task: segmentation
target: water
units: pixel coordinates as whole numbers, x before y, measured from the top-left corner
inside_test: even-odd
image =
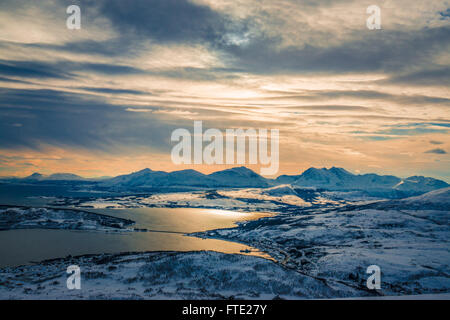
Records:
[[[135,228],[144,228],[160,232],[131,232],[109,233],[86,231],[38,229],[0,231],[0,267],[23,265],[34,261],[86,254],[155,251],[187,251],[210,250],[228,253],[239,253],[255,255],[271,258],[264,253],[245,245],[233,242],[211,239],[203,239],[187,236],[183,234],[221,228],[233,227],[237,221],[256,219],[266,215],[261,213],[242,213],[230,211],[207,209],[177,208],[138,208],[136,209],[90,209],[89,211],[130,219],[136,221]],[[248,250],[252,252],[242,252]]]

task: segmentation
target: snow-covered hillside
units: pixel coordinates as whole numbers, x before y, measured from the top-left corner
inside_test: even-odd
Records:
[[[402,200],[382,201],[367,205],[354,205],[332,208],[305,208],[299,211],[260,219],[260,220],[240,223],[237,228],[210,231],[195,234],[199,236],[231,240],[244,243],[269,253],[283,265],[313,277],[332,283],[338,283],[363,290],[367,278],[365,272],[369,265],[378,265],[382,272],[382,287],[381,294],[396,295],[450,292],[450,223],[449,192],[448,188],[431,192],[425,195]]]
[[[404,179],[389,175],[366,174],[358,175],[353,174],[342,168],[331,167],[330,169],[324,168],[319,169],[315,168],[310,168],[300,175],[294,176],[281,176],[276,180],[280,183],[290,183],[294,186],[299,187],[308,187],[321,188],[329,190],[363,190],[387,196],[395,195],[395,192],[406,195],[411,194],[419,194],[450,186],[445,182],[437,179],[424,177],[414,176]]]
[[[0,270],[0,298],[42,299],[77,298],[82,299],[111,298],[193,299],[218,298],[270,299],[277,297],[292,299],[301,298],[327,298],[445,294],[450,293],[450,229],[449,188],[433,191],[421,196],[398,200],[377,201],[369,203],[332,203],[314,204],[321,195],[313,190],[302,198],[311,197],[309,205],[289,205],[280,201],[286,197],[295,197],[303,201],[295,187],[285,185],[266,189],[255,188],[208,191],[189,193],[158,194],[141,198],[134,196],[113,200],[120,205],[150,202],[155,206],[171,206],[175,203],[187,206],[204,206],[208,204],[213,208],[240,206],[242,210],[265,208],[282,213],[253,221],[239,222],[237,227],[196,233],[190,236],[221,239],[243,243],[269,254],[275,261],[249,256],[233,255],[211,252],[194,252],[182,253],[166,252],[84,256],[43,262],[33,265]],[[46,223],[62,223],[72,228],[81,220],[72,218],[77,212],[54,213],[29,211],[24,214],[31,217],[22,220],[24,213],[14,209],[5,216],[7,221],[23,221],[32,225],[46,228]],[[78,264],[82,270],[82,291],[68,291],[65,286],[66,275],[65,268],[71,264]],[[368,290],[366,283],[368,275],[366,271],[371,264],[381,267],[381,290]],[[82,221],[95,219],[85,216]]]
[[[115,217],[78,210],[43,208],[21,207],[0,206],[0,230],[23,229],[41,228],[48,229],[64,229],[83,230],[106,231],[116,231],[133,230],[126,228],[134,223],[133,221]]]
[[[314,297],[322,298],[354,296],[358,291],[346,286],[337,284],[332,286],[313,278],[283,267],[269,260],[250,256],[212,252],[154,252],[152,253],[109,254],[52,260],[35,265],[0,269],[0,299],[270,299],[277,298],[298,299]],[[67,275],[65,271],[69,265],[78,265],[81,270],[81,290],[68,290],[66,286]]]
[[[399,200],[406,205],[413,205],[417,206],[418,205],[423,207],[421,208],[426,208],[431,205],[436,206],[442,206],[443,209],[449,211],[450,209],[450,187],[441,189],[435,190],[422,195]]]

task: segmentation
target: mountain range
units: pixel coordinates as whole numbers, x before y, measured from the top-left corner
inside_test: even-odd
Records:
[[[236,167],[206,175],[191,169],[171,172],[157,171],[153,171],[147,168],[137,172],[125,175],[118,176],[114,178],[103,181],[100,185],[102,187],[141,187],[145,188],[156,187],[184,186],[203,187],[269,187],[271,182],[253,171],[245,167]]]
[[[442,188],[449,186],[445,181],[432,178],[420,176],[412,176],[405,179],[390,175],[366,174],[354,174],[342,168],[331,167],[330,169],[324,168],[319,169],[315,168],[309,168],[300,175],[282,175],[275,180],[279,183],[288,183],[298,187],[308,187],[321,188],[329,190],[366,190],[391,189],[401,191],[411,191],[426,192]]]
[[[305,189],[323,189],[333,191],[347,191],[358,190],[381,196],[390,195],[389,197],[401,197],[421,194],[450,186],[445,182],[434,178],[419,176],[413,176],[403,179],[392,175],[364,174],[354,174],[342,168],[310,168],[298,175],[282,175],[275,179],[268,179],[243,166],[215,172],[210,174],[204,174],[191,169],[171,172],[159,171],[154,171],[148,168],[135,172],[110,178],[87,179],[71,173],[58,173],[47,176],[36,173],[22,179],[13,179],[30,183],[46,181],[71,181],[78,183],[86,182],[92,184],[94,188],[107,189],[118,191],[135,191],[140,189],[180,187],[207,188],[265,188],[278,185],[289,184],[294,188]]]
[[[57,173],[49,175],[43,175],[39,173],[33,173],[33,174],[23,179],[28,180],[35,180],[39,181],[48,180],[54,180],[58,181],[59,180],[63,181],[74,180],[87,180],[87,179],[77,175],[69,173]]]

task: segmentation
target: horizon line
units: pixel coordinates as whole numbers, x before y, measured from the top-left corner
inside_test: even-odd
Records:
[[[192,168],[169,171],[159,170],[153,170],[148,167],[138,170],[127,173],[110,176],[109,175],[97,176],[84,176],[70,172],[56,172],[45,174],[43,174],[37,171],[29,175],[21,176],[1,176],[0,179],[6,179],[10,178],[23,179],[29,177],[35,174],[41,175],[45,177],[61,174],[68,174],[75,175],[81,178],[86,179],[98,179],[103,178],[105,179],[118,177],[119,176],[128,175],[146,170],[149,170],[155,172],[161,172],[170,173],[186,171],[194,171],[205,175],[209,175],[218,172],[239,168],[244,168],[251,171],[256,174],[266,179],[276,179],[281,176],[294,176],[301,175],[305,172],[310,169],[324,170],[330,170],[334,168],[338,169],[342,169],[353,175],[357,175],[374,174],[381,176],[394,176],[403,179],[405,179],[416,176],[420,177],[431,178],[441,180],[449,184],[450,182],[446,179],[442,177],[437,178],[435,177],[415,174],[408,176],[399,176],[392,174],[382,174],[371,172],[353,172],[343,167],[331,166],[316,167],[314,166],[309,167],[299,173],[283,174],[276,175],[274,178],[268,178],[261,175],[256,172],[252,169],[244,165],[222,169],[209,173],[204,173],[198,170]]]

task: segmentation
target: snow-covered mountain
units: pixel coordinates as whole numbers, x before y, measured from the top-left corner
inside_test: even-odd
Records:
[[[77,180],[84,180],[86,179],[82,177],[71,173],[57,173],[49,175],[43,175],[39,173],[33,173],[33,174],[23,179],[30,180],[35,180],[39,181],[46,180],[62,180],[66,181]]]
[[[128,175],[123,175],[103,181],[99,186],[106,187],[119,187],[123,188],[130,187],[134,188],[139,187],[143,188],[158,187],[188,186],[199,187],[267,187],[268,183],[266,179],[251,170],[244,167],[239,167],[220,171],[207,175],[194,170],[184,170],[171,172],[157,171],[153,171],[148,168]]]
[[[411,190],[423,192],[426,192],[447,187],[450,186],[446,182],[436,179],[427,177],[419,176],[412,176],[403,180],[397,185],[394,188],[398,190]]]
[[[262,193],[267,195],[274,196],[282,196],[291,195],[298,196],[297,192],[293,189],[291,185],[287,184],[285,185],[281,185],[265,189]]]
[[[301,174],[293,183],[294,186],[305,187],[312,187],[323,188],[333,190],[369,189],[386,188],[391,188],[401,182],[400,178],[393,176],[382,176],[375,174],[356,175],[349,172],[342,168],[331,167],[330,169],[324,168],[319,169],[315,168],[310,168]]]
[[[274,181],[277,183],[289,183],[296,187],[309,187],[320,188],[330,190],[361,190],[380,193],[382,195],[385,193],[398,193],[408,195],[419,194],[450,186],[445,182],[437,179],[418,176],[414,176],[404,179],[389,175],[367,174],[357,175],[352,173],[342,168],[333,167],[329,169],[325,168],[309,168],[300,175],[291,175],[293,176],[284,175],[279,177]]]
[[[224,170],[213,173],[207,176],[215,181],[215,186],[240,187],[268,187],[269,185],[268,180],[251,170],[243,166]]]
[[[448,187],[428,192],[419,196],[415,196],[397,200],[383,201],[367,205],[372,208],[376,208],[406,210],[434,210],[445,211],[446,213],[444,218],[448,223],[449,219],[448,213],[450,212],[450,187]]]
[[[429,192],[422,195],[408,198],[401,200],[400,201],[406,204],[417,204],[424,205],[428,204],[439,205],[447,206],[447,210],[450,210],[450,187],[447,187]]]
[[[31,175],[24,178],[24,179],[29,180],[41,180],[45,177],[41,174],[36,172],[32,174]]]
[[[107,179],[100,184],[103,187],[128,187],[147,186],[160,185],[157,183],[158,179],[166,178],[167,173],[163,171],[154,171],[147,168],[142,170],[128,174],[122,175],[109,179]]]
[[[140,171],[111,178],[98,178],[87,179],[71,173],[58,173],[46,176],[38,173],[33,174],[23,179],[13,178],[11,182],[24,181],[30,183],[44,181],[74,181],[89,184],[89,188],[112,189],[118,191],[135,191],[139,189],[178,188],[184,189],[205,188],[266,188],[283,185],[290,185],[297,194],[299,189],[320,189],[339,192],[357,191],[362,192],[367,196],[382,198],[403,198],[422,194],[431,191],[448,187],[446,182],[433,178],[418,176],[413,176],[403,179],[392,175],[364,174],[354,174],[342,168],[309,168],[299,175],[282,175],[273,180],[264,178],[250,169],[243,166],[215,172],[210,174],[204,174],[191,169],[169,172],[152,170],[147,168]],[[282,191],[287,191],[285,186]]]
[[[147,168],[140,171],[129,174],[119,176],[103,181],[100,185],[103,187],[136,188],[150,188],[168,186],[166,187],[175,186],[208,186],[210,182],[205,175],[194,170],[184,170],[171,172],[159,171],[154,171]]]

